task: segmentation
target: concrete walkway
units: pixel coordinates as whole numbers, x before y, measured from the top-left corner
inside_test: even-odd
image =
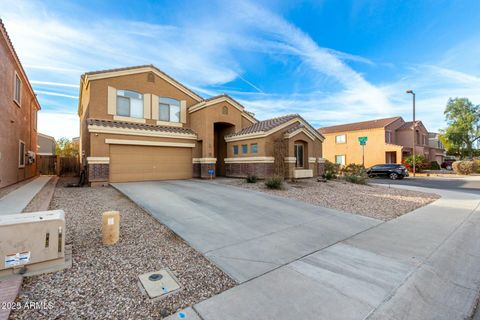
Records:
[[[480,198],[474,194],[408,187],[404,188],[437,193],[443,197],[427,206],[385,223],[376,226],[345,240],[306,256],[199,303],[184,311],[188,319],[221,320],[236,319],[447,319],[464,319],[471,316],[477,300],[480,284]],[[179,319],[177,313],[169,319]]]
[[[163,181],[120,183],[112,184],[118,189],[181,237],[239,283],[252,279],[358,233],[383,222],[375,219],[354,215],[293,200],[222,184],[195,180]]]
[[[41,189],[49,182],[52,177],[50,176],[39,176],[39,177],[26,184],[19,188],[9,193],[0,199],[0,215],[19,213],[21,213],[24,209]]]

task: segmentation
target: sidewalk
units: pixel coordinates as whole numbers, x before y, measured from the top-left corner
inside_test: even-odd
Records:
[[[19,188],[9,193],[0,199],[0,215],[10,214],[17,213],[21,213],[30,202],[41,189],[49,182],[52,177],[50,176],[39,176],[39,177],[26,184]]]
[[[185,311],[193,320],[197,315],[203,320],[230,319],[448,319],[464,319],[470,317],[476,303],[480,286],[480,198],[476,195],[459,192],[400,186],[410,189],[441,194],[442,198],[429,205],[387,222],[256,278],[199,303]],[[170,318],[178,319],[178,313]]]

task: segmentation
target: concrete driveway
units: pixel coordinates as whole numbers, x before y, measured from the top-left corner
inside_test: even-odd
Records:
[[[115,187],[202,253],[239,283],[255,278],[279,267],[346,239],[381,223],[381,221],[265,194],[236,187],[196,180],[114,183]]]

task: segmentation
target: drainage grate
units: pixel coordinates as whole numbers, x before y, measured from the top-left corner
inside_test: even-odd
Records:
[[[155,298],[164,296],[180,289],[180,286],[174,277],[168,269],[163,269],[158,271],[147,273],[140,275],[139,278],[141,284],[150,298]]]

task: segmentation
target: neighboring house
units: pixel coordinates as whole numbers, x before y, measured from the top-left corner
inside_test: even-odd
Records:
[[[321,128],[317,130],[325,136],[325,140],[323,144],[323,155],[328,160],[343,165],[351,163],[362,164],[362,147],[359,142],[359,137],[367,137],[367,141],[364,149],[365,165],[367,167],[377,164],[390,163],[401,163],[404,158],[412,153],[413,138],[412,131],[412,122],[406,122],[400,117],[387,118],[339,125]],[[428,132],[421,121],[416,121],[415,147],[416,155],[420,154],[425,156],[427,160],[441,163],[443,160],[444,149],[429,146],[428,136]]]
[[[322,150],[323,136],[298,115],[289,115],[263,121],[259,121],[239,103],[227,95],[204,99],[152,65],[84,73],[81,77],[79,107],[80,125],[80,150],[82,164],[86,168],[89,181],[93,185],[113,182],[176,179],[186,179],[194,177],[208,178],[218,176],[244,177],[250,174],[263,178],[273,174],[275,165],[281,167],[288,177],[317,176],[323,167]]]
[[[428,143],[429,147],[440,151],[436,151],[435,150],[437,159],[435,159],[440,165],[444,160],[446,156],[446,153],[445,148],[443,144],[440,140],[440,135],[439,133],[429,132],[428,135]],[[444,152],[440,155],[439,154],[440,152]]]
[[[4,187],[35,176],[37,171],[35,162],[37,149],[37,111],[41,109],[39,103],[16,53],[1,19],[0,20],[0,107],[1,112],[0,121],[0,188]]]
[[[56,155],[56,143],[55,138],[38,132],[37,137],[38,150],[37,155],[51,156]]]

